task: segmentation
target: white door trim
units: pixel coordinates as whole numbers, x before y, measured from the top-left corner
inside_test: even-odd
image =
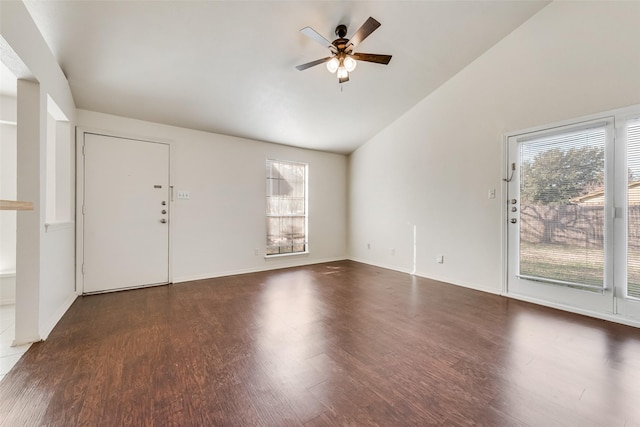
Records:
[[[146,142],[164,144],[169,146],[169,172],[170,198],[169,203],[170,205],[168,222],[169,230],[168,277],[169,283],[173,283],[173,256],[172,243],[173,239],[172,214],[171,204],[173,203],[173,187],[171,173],[171,162],[172,140],[128,134],[124,133],[77,126],[76,131],[76,238],[76,293],[80,295],[84,294],[84,276],[83,272],[84,256],[84,217],[83,213],[84,199],[84,158],[83,147],[85,138],[85,134],[94,134],[103,136],[136,140]]]
[[[577,307],[517,294],[510,293],[508,285],[509,274],[508,267],[508,241],[509,218],[507,210],[508,206],[508,184],[505,180],[511,176],[511,165],[509,159],[509,144],[510,138],[526,134],[563,127],[581,122],[586,122],[601,119],[605,117],[612,117],[616,122],[620,119],[630,119],[639,117],[640,104],[626,107],[615,109],[547,124],[540,125],[521,130],[504,133],[503,138],[502,163],[504,168],[502,179],[501,206],[500,220],[502,224],[501,231],[501,260],[502,272],[501,295],[510,298],[529,302],[566,311],[640,328],[640,321],[636,318],[618,314],[617,306],[618,300],[614,296],[614,313],[604,313]],[[617,123],[614,127],[614,133],[618,131]],[[620,226],[614,224],[614,228]]]

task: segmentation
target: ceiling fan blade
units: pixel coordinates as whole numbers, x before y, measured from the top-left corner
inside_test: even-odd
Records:
[[[351,46],[355,47],[359,44],[381,25],[378,21],[371,17],[369,17],[365,23],[360,27],[352,37],[348,43],[347,47]]]
[[[367,54],[369,53],[354,53],[350,56],[357,60],[382,64],[387,65],[390,61],[392,57],[391,55]]]
[[[333,51],[335,51],[335,46],[328,40],[321,35],[311,27],[306,27],[302,29],[301,28],[300,32],[320,44],[324,47],[331,49]]]
[[[311,62],[296,66],[297,69],[301,71],[305,70],[309,68],[326,62],[330,60],[333,57],[327,57],[325,58],[319,59]]]

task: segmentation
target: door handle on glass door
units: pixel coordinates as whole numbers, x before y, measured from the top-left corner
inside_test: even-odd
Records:
[[[165,223],[167,223],[167,220],[163,218],[163,219],[160,220],[160,222],[164,224]]]
[[[513,218],[509,221],[513,224],[517,223],[517,219],[515,218]]]

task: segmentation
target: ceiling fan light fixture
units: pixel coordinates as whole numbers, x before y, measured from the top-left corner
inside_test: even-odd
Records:
[[[348,72],[352,72],[356,68],[357,62],[356,60],[349,56],[346,56],[343,62],[344,67]]]
[[[336,27],[336,34],[338,37],[332,43],[315,30],[310,27],[306,27],[300,30],[303,34],[330,50],[330,56],[296,66],[298,70],[302,71],[320,64],[325,63],[329,72],[336,73],[340,84],[349,81],[349,74],[355,70],[358,61],[362,61],[387,65],[391,59],[391,55],[387,55],[363,53],[355,53],[354,49],[359,45],[377,29],[381,24],[370,16],[365,22],[353,35],[350,39],[346,39],[347,29],[346,25],[342,24]]]
[[[334,57],[328,61],[326,66],[329,72],[334,73],[337,71],[340,65],[340,64],[339,60],[335,57]]]

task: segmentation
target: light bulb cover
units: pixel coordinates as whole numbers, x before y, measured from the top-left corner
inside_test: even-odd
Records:
[[[356,60],[349,56],[346,56],[344,60],[343,61],[344,66],[348,72],[351,72],[356,68],[357,62]]]
[[[348,71],[344,66],[340,66],[337,70],[337,78],[340,79],[346,78],[349,76]]]
[[[339,60],[335,57],[332,57],[327,63],[327,65],[326,65],[329,72],[334,73],[338,70],[340,64]]]

